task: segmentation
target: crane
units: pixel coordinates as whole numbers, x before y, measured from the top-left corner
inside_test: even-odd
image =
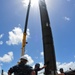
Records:
[[[25,24],[23,35],[22,45],[22,49],[21,56],[23,56],[25,52],[25,47],[27,43],[26,41],[26,37],[27,33],[26,34],[27,30],[28,20],[30,8],[31,2],[31,0],[29,0],[29,2],[27,12]]]
[[[43,42],[43,46],[44,56],[44,63],[48,65],[47,66],[45,69],[45,75],[56,75],[56,64],[55,53],[53,41],[52,32],[51,30],[49,18],[46,6],[45,0],[39,0],[39,6],[40,14],[41,22],[42,34],[43,40],[42,38]],[[26,41],[26,35],[27,27],[29,12],[30,8],[31,0],[29,0],[29,3],[27,13],[25,25],[23,36],[22,45],[22,51],[21,56],[24,55],[25,51],[25,47],[27,42]]]

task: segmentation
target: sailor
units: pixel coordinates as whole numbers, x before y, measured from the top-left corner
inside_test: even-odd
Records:
[[[12,75],[10,74],[14,73],[14,75],[35,75],[35,72],[32,68],[32,67],[26,64],[28,61],[27,57],[26,56],[22,56],[20,59],[20,62],[16,65],[12,67],[8,70],[8,75]]]
[[[42,69],[46,68],[47,65],[44,65],[44,66],[40,68],[40,64],[38,63],[36,63],[35,66],[34,70],[36,75],[38,75],[38,71],[42,70]]]
[[[59,72],[60,70],[60,74],[57,75],[65,75],[64,72],[63,68],[60,68]]]

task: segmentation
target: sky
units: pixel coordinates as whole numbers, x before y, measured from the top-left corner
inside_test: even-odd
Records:
[[[75,69],[75,17],[75,0],[45,0],[49,17],[50,20],[50,24],[52,31],[53,38],[54,44],[55,53],[56,59],[57,70],[58,72],[61,67],[62,69],[63,67],[64,71],[69,71],[69,68],[74,69]],[[7,73],[10,67],[16,65],[19,60],[21,56],[22,41],[22,37],[25,24],[26,14],[27,10],[27,6],[28,0],[0,0],[0,75],[1,75],[1,71],[3,68],[4,72],[4,75],[7,75]],[[28,58],[29,62],[27,63],[32,66],[33,66],[37,63],[40,63],[41,67],[44,65],[43,45],[42,39],[42,35],[41,22],[39,8],[38,4],[38,0],[32,0],[29,16],[28,22],[27,35],[26,39],[28,43],[25,48],[25,54]],[[43,75],[42,72],[44,71],[40,72],[39,71],[39,75]]]

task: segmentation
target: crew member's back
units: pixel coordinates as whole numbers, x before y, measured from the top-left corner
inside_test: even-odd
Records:
[[[27,65],[26,64],[28,60],[27,59],[24,55],[23,57],[21,57],[20,61],[21,59],[20,63],[12,67],[8,70],[8,75],[12,75],[10,74],[14,73],[14,75],[35,75],[35,71],[33,70],[31,66]]]

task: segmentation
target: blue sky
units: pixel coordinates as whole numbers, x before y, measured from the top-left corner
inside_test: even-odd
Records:
[[[65,71],[69,70],[69,68],[75,69],[75,27],[75,17],[75,0],[46,0],[46,2],[48,13],[50,20],[52,31],[54,44],[55,50],[56,59],[57,67],[58,71],[61,66]],[[22,35],[24,28],[26,15],[27,9],[27,2],[26,4],[24,0],[0,0],[0,33],[0,72],[1,74],[1,69],[3,69],[6,75],[9,68],[14,65],[18,62],[21,55],[22,39]],[[28,60],[31,62],[27,62],[32,66],[34,66],[34,64],[38,62],[43,66],[44,61],[43,54],[42,34],[41,26],[40,15],[40,14],[38,5],[37,0],[33,0],[30,10],[29,18],[28,23],[27,36],[27,40],[28,44],[26,46],[25,53],[28,58]],[[34,1],[34,5],[33,3]]]

